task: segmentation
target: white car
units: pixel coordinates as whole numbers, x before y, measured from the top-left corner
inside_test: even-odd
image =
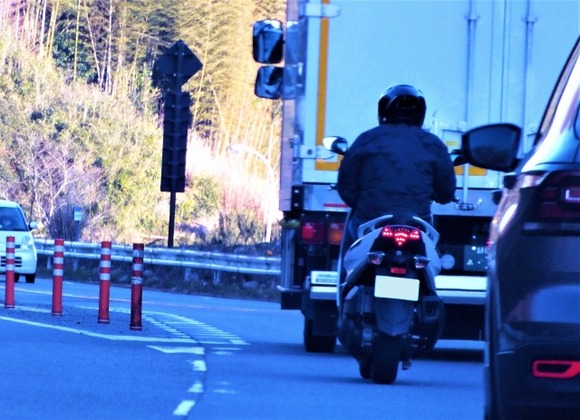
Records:
[[[37,253],[33,238],[30,232],[37,227],[36,221],[28,223],[21,207],[15,202],[4,200],[0,200],[0,274],[6,274],[6,251],[7,237],[13,236],[15,240],[15,281],[18,281],[20,276],[24,275],[26,282],[31,283],[35,282],[37,267]]]

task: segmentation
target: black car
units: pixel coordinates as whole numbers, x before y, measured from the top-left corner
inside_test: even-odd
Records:
[[[517,159],[521,134],[520,128],[509,124],[497,124],[476,128],[464,134],[461,147],[466,161],[476,166],[505,172],[503,192],[490,227],[488,273],[488,291],[486,305],[485,397],[485,418],[490,419],[571,418],[580,419],[580,83],[580,41],[579,37],[562,72],[546,109],[532,149],[521,159]]]

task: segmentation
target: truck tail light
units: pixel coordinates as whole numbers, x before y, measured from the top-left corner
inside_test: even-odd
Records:
[[[327,230],[326,226],[324,222],[304,222],[301,227],[301,238],[303,243],[310,244],[322,244],[326,242],[327,238]]]
[[[344,224],[345,223],[330,223],[328,227],[328,243],[332,245],[340,245],[343,236]]]
[[[580,219],[580,171],[572,172],[556,172],[549,175],[543,180],[539,180],[539,187],[537,214],[538,218],[543,219]]]
[[[344,223],[340,222],[314,221],[303,221],[301,227],[301,239],[303,244],[320,245],[324,244],[335,245],[340,245],[342,239],[344,227]]]

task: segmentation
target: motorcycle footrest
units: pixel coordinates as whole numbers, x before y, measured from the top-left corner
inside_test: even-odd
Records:
[[[443,317],[444,311],[444,305],[442,300],[439,296],[433,295],[435,296],[423,296],[421,299],[417,308],[417,314],[419,322],[423,324],[428,324],[437,322]]]

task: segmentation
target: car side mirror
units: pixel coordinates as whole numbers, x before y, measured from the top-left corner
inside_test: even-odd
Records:
[[[497,171],[508,172],[514,170],[518,163],[517,154],[521,137],[521,128],[515,125],[507,123],[499,123],[478,127],[465,132],[462,136],[462,153],[465,158],[466,162],[478,167]]]

